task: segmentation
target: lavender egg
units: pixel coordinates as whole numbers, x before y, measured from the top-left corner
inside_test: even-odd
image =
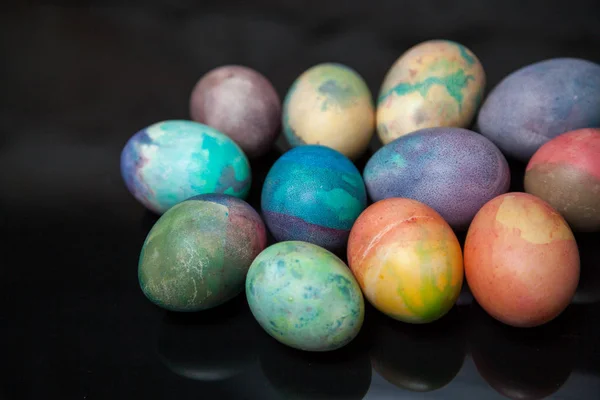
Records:
[[[566,58],[558,58],[543,61],[529,65],[514,72],[501,81],[489,95],[482,106],[478,118],[478,126],[481,133],[492,141],[507,155],[525,162],[546,142],[562,133],[582,128],[600,127],[600,65],[582,59]]]
[[[227,65],[212,70],[207,73],[198,81],[193,90],[190,99],[190,113],[192,119],[210,126],[224,133],[236,142],[248,157],[254,158],[262,155],[269,151],[279,132],[281,117],[281,101],[276,91],[266,77],[254,70],[243,66]]]
[[[465,230],[477,212],[486,202],[508,190],[510,182],[510,173],[507,161],[497,147],[489,140],[477,133],[461,128],[429,128],[416,131],[391,142],[376,152],[367,163],[363,174],[368,193],[373,201],[394,197],[410,198],[421,202],[435,209],[455,230]]]

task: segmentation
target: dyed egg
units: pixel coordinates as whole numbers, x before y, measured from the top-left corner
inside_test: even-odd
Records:
[[[472,120],[480,104],[485,89],[486,77],[481,63],[471,51],[459,43],[445,40],[432,40],[416,45],[404,53],[393,65],[386,75],[379,94],[377,109],[377,131],[382,142],[386,144],[401,136],[420,129],[435,127],[468,127]]]
[[[224,133],[234,140],[249,157],[258,157],[269,151],[278,134],[281,121],[281,103],[277,93],[268,79],[255,70],[243,66],[229,65],[217,68],[204,75],[197,83],[192,92],[190,100],[190,115],[193,120],[209,125]]]
[[[238,294],[243,290],[246,274],[253,260],[266,247],[266,229],[258,213],[244,201],[231,196],[215,194],[194,197],[178,204],[162,215],[150,231],[143,245],[139,260],[138,275],[141,288],[148,299],[160,307],[173,311],[197,311],[211,308],[220,305]]]
[[[160,214],[164,212],[174,205],[196,195],[208,193],[222,193],[244,198],[248,195],[251,183],[251,175],[250,164],[241,149],[229,138],[215,129],[196,122],[180,120],[174,120],[156,123],[136,133],[126,144],[121,155],[121,172],[127,187],[136,199],[149,209]]]
[[[320,144],[334,149],[352,159],[359,157],[367,148],[374,130],[374,110],[371,93],[361,76],[355,70],[340,64],[326,63],[314,66],[298,77],[289,90],[283,104],[283,127],[285,136],[292,147],[308,144]]]
[[[454,228],[459,230],[466,229],[476,213],[486,202],[508,190],[510,182],[510,172],[506,159],[495,145],[484,137],[474,132],[460,128],[428,128],[399,138],[377,151],[367,163],[363,174],[366,187],[373,202],[392,197],[402,197],[414,199],[424,203],[433,208]]]
[[[307,145],[290,150],[279,158],[268,173],[263,186],[261,202],[264,219],[270,231],[278,241],[297,240],[313,243],[331,250],[337,250],[345,245],[353,223],[366,206],[367,199],[364,184],[360,173],[351,161],[337,151],[323,146]]]
[[[600,231],[600,129],[582,129],[560,135],[546,143],[533,155],[527,167],[524,182],[526,191],[541,198],[546,201],[562,215],[574,230],[587,231]]]
[[[349,265],[369,302],[380,311],[397,320],[412,323],[427,323],[438,319],[447,313],[455,303],[460,293],[463,279],[463,269],[461,247],[453,231],[440,215],[431,208],[415,200],[399,198],[390,198],[373,204],[364,211],[357,220],[351,232],[348,244],[348,259]]]
[[[575,293],[579,278],[579,257],[577,245],[572,233],[564,219],[554,209],[541,199],[527,193],[508,193],[491,200],[478,212],[469,229],[465,243],[464,256],[466,279],[475,299],[488,314],[506,324],[518,327],[531,327],[543,324],[555,318],[567,307]]]
[[[251,312],[264,330],[281,343],[298,349],[312,351],[326,351],[340,348],[347,344],[358,334],[364,320],[364,302],[360,288],[346,265],[332,253],[320,247],[306,242],[292,241],[278,243],[267,248],[256,258],[249,269],[246,281],[246,293]]]
[[[482,106],[478,118],[478,125],[480,132],[494,142],[504,153],[522,161],[527,162],[537,149],[544,143],[562,133],[582,128],[596,127],[600,126],[600,65],[585,60],[568,58],[558,58],[535,63],[515,71],[500,82],[489,95]]]

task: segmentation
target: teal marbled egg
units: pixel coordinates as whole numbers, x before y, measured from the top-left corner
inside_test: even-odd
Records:
[[[248,159],[238,145],[230,138],[213,128],[196,122],[183,120],[171,120],[156,123],[140,131],[130,138],[121,153],[121,173],[127,187],[133,196],[148,209],[161,214],[174,205],[193,196],[210,193],[222,193],[244,199],[248,194],[251,183],[251,171]]]
[[[246,295],[252,313],[258,322],[267,333],[285,345],[302,350],[313,351],[326,351],[338,349],[346,345],[358,334],[364,320],[364,300],[359,285],[346,265],[332,253],[318,246],[305,242],[289,241],[278,243],[269,247],[259,254],[250,267],[246,280]]]

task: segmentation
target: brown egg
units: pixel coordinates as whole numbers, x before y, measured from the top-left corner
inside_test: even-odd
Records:
[[[268,152],[279,133],[281,114],[281,101],[276,91],[266,77],[254,70],[243,66],[228,65],[211,70],[201,78],[193,89],[190,100],[190,114],[192,119],[210,126],[224,133],[236,142],[249,158],[261,156]]]
[[[578,248],[571,230],[560,214],[544,201],[532,195],[524,193],[509,193],[497,197],[486,203],[476,215],[468,231],[464,251],[464,264],[467,282],[477,302],[493,317],[506,324],[518,327],[531,327],[543,324],[555,318],[567,307],[574,295],[579,280],[580,266]]]
[[[527,167],[524,183],[526,191],[543,199],[563,215],[572,228],[577,231],[600,231],[600,129],[580,129],[563,134],[544,144],[532,157]]]

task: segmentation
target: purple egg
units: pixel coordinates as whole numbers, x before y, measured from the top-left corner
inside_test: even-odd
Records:
[[[506,154],[526,163],[540,146],[562,133],[582,128],[600,127],[600,65],[582,59],[558,58],[531,64],[512,73],[499,83],[489,95],[482,106],[478,118],[478,127],[481,133],[492,141]]]
[[[247,67],[231,65],[220,67],[210,71],[201,78],[193,89],[190,100],[190,113],[192,119],[210,126],[224,133],[234,140],[242,149],[248,157],[258,157],[269,151],[279,132],[281,116],[281,102],[277,93],[269,81],[260,73]]]
[[[376,152],[367,163],[363,175],[369,196],[375,201],[393,197],[409,198],[425,203],[437,211],[454,229],[463,230],[467,228],[476,213],[486,202],[508,190],[510,182],[510,173],[507,161],[497,147],[489,140],[477,133],[461,128],[430,128],[416,131],[391,142]]]

